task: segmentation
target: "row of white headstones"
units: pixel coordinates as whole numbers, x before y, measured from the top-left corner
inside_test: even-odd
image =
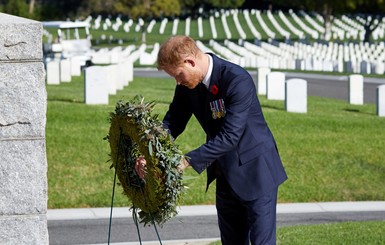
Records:
[[[298,41],[290,43],[278,42],[265,42],[261,41],[256,44],[243,41],[246,35],[238,18],[239,10],[225,10],[210,16],[210,25],[213,38],[210,42],[208,49],[212,49],[217,53],[227,59],[244,67],[255,68],[264,66],[276,69],[285,69],[327,71],[368,74],[385,74],[385,46],[383,42],[377,43],[352,43],[342,44],[334,42],[308,44]],[[304,23],[293,10],[289,12],[292,18],[301,29],[294,27],[282,11],[278,11],[278,15],[287,27],[280,26],[271,12],[267,10],[267,16],[281,35],[288,37],[293,33],[302,39],[306,34],[318,39],[320,34],[325,32],[324,27],[319,24],[311,17],[304,12],[301,13],[311,26]],[[352,19],[344,15],[341,19],[336,19],[332,29],[337,36],[345,35],[362,36],[364,32],[362,24],[364,20],[360,18]],[[277,35],[270,29],[263,19],[259,10],[244,10],[242,12],[249,28],[257,40],[262,36],[255,28],[254,24],[256,20],[266,34],[273,39]],[[227,39],[222,45],[215,40],[217,33],[214,18],[220,18],[228,39],[232,38],[232,34],[227,23],[227,16],[232,16],[237,30],[241,38],[237,44]],[[141,64],[152,64],[156,62],[157,43],[151,52],[147,53],[147,48],[140,47],[142,53]],[[121,26],[129,23],[133,25],[132,19],[125,23],[118,17],[114,24],[107,18],[104,23],[107,29],[111,27],[116,31]],[[202,19],[198,17],[198,29],[199,37],[204,37]],[[159,32],[163,34],[168,21],[167,17],[161,21]],[[173,22],[172,32],[174,36],[177,32],[179,19],[175,18]],[[385,22],[381,22],[375,32],[385,34]],[[184,31],[189,35],[191,18],[187,18]],[[156,22],[154,19],[148,26],[148,32],[151,32]],[[95,21],[99,29],[102,20],[99,16]],[[144,21],[140,20],[137,26],[144,25]],[[323,21],[320,16],[316,15],[316,19]],[[92,16],[86,20],[92,23]],[[101,55],[105,57],[106,52]]]
[[[274,69],[302,70],[307,71],[341,72],[367,74],[385,74],[385,45],[383,42],[376,44],[363,43],[357,44],[350,43],[345,45],[332,42],[307,44],[299,42],[295,42],[291,44],[279,42],[264,42],[252,43],[241,40],[237,43],[227,40],[223,43],[219,43],[213,39],[206,45],[198,41],[200,48],[206,52],[214,52],[226,59],[243,67],[248,68],[268,67]],[[132,44],[125,48],[119,47],[108,49],[105,48],[93,53],[92,58],[94,63],[106,63],[110,59],[120,59],[120,56],[125,56],[134,50],[140,53],[140,59],[139,61],[141,65],[155,65],[157,53],[159,49],[159,42],[153,45],[149,45],[143,44],[136,48]]]
[[[109,104],[109,95],[115,95],[117,91],[125,88],[133,79],[133,63],[141,56],[134,52],[114,64],[89,66],[84,69],[85,89],[85,104]],[[265,95],[268,100],[284,100],[287,112],[307,113],[307,81],[303,79],[285,79],[285,73],[281,72],[272,72],[270,68],[260,66],[257,70],[256,85],[258,95]],[[80,76],[82,67],[86,64],[75,57],[71,59],[62,60],[58,62],[47,62],[47,84],[60,84],[60,82],[67,82],[71,81],[71,76]],[[349,76],[349,103],[359,105],[364,104],[364,79],[362,75],[358,74],[353,74]],[[377,116],[385,116],[385,85],[380,85],[377,89]],[[72,73],[72,67],[75,67],[76,72]],[[75,65],[70,65],[73,61]],[[51,79],[53,75],[56,79]]]
[[[275,43],[259,42],[256,44],[241,40],[237,43],[225,39],[223,44],[211,39],[208,47],[201,45],[202,49],[211,50],[229,60],[241,66],[255,68],[263,66],[275,69],[303,70],[310,71],[341,72],[369,74],[385,74],[385,47],[384,43],[374,44],[350,44],[346,45],[330,42],[326,44],[317,43],[309,44],[298,42],[290,44],[279,42]]]
[[[303,79],[285,79],[285,73],[281,72],[271,71],[270,68],[261,67],[257,69],[257,76],[256,83],[257,93],[260,95],[265,95],[268,100],[281,100],[285,101],[285,107],[287,111],[292,112],[307,113],[307,81]],[[349,93],[348,103],[354,105],[364,105],[364,77],[359,74],[349,75],[348,84]],[[385,117],[385,85],[381,85],[377,87],[377,99],[376,101],[377,115],[381,117]]]
[[[71,82],[73,76],[81,76],[84,71],[84,99],[86,104],[109,104],[109,95],[115,95],[119,89],[121,90],[128,86],[129,82],[133,81],[133,65],[135,58],[135,52],[133,55],[129,56],[124,59],[120,59],[119,62],[113,63],[108,63],[104,65],[97,65],[86,67],[86,63],[84,59],[75,56],[67,59],[55,60],[48,61],[46,64],[46,80],[48,85],[58,85],[61,83]]]
[[[318,14],[312,17],[303,11],[299,14],[304,18],[301,18],[298,14],[291,10],[286,14],[280,10],[276,11],[276,15],[269,10],[265,11],[269,21],[276,30],[271,29],[263,17],[263,13],[259,10],[254,9],[250,10],[240,10],[234,9],[232,10],[220,10],[209,16],[209,20],[211,33],[206,35],[203,30],[203,17],[197,17],[199,39],[210,34],[213,39],[217,39],[217,34],[216,19],[220,19],[220,22],[224,30],[227,39],[231,39],[235,35],[231,31],[227,22],[227,18],[232,18],[235,25],[238,36],[242,39],[246,39],[246,33],[239,21],[239,16],[241,13],[255,39],[261,39],[261,34],[256,28],[254,23],[260,26],[263,32],[270,38],[276,38],[277,34],[288,39],[292,37],[302,39],[309,36],[317,40],[322,35],[325,40],[336,39],[344,40],[345,38],[359,40],[363,40],[365,31],[363,25],[366,20],[359,16],[354,19],[344,14],[341,18],[335,18],[331,26],[331,33],[326,33],[324,26],[324,19]],[[101,29],[106,31],[110,29],[118,32],[122,27],[125,32],[129,33],[133,26],[137,33],[145,24],[144,20],[140,18],[136,23],[131,19],[124,23],[119,16],[114,22],[107,18],[103,21],[101,15],[94,19],[90,16],[85,20],[90,23],[93,29],[97,30]],[[385,32],[385,22],[381,21],[377,29],[373,32],[372,36],[374,40],[384,38]],[[191,27],[191,18],[189,17],[185,20],[184,35],[190,35]],[[172,35],[176,35],[178,31],[178,26],[180,22],[179,18],[175,18],[172,23]],[[160,23],[159,33],[163,34],[169,21],[166,17]],[[152,34],[156,22],[155,18],[148,23],[146,31]],[[295,23],[292,23],[287,16],[290,16]],[[375,25],[380,21],[374,20]],[[282,22],[284,26],[279,23]]]

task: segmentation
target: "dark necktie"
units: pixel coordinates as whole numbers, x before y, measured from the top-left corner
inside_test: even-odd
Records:
[[[200,82],[198,86],[199,89],[198,90],[200,94],[204,99],[206,96],[207,91],[208,91],[206,87],[203,83],[204,82]]]

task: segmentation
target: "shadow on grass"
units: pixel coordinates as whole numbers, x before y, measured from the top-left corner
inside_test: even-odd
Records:
[[[347,112],[356,113],[362,114],[375,116],[376,114],[374,113],[362,111],[359,109],[353,108],[355,109],[351,108],[343,108],[342,110]]]
[[[278,106],[273,105],[261,104],[261,107],[264,108],[275,110],[281,111],[285,111],[285,108]]]
[[[55,98],[48,98],[47,101],[57,102],[61,102],[74,103],[83,104],[85,103],[84,100],[71,99]]]

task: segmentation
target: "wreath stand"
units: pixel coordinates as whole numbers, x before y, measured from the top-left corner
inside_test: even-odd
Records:
[[[111,205],[108,243],[110,243],[112,216],[116,182],[118,180],[123,189],[123,193],[129,198],[131,202],[130,209],[132,209],[133,217],[138,233],[140,243],[142,245],[139,228],[139,223],[154,225],[160,244],[162,244],[156,225],[157,222],[160,225],[176,215],[180,196],[184,192],[183,176],[183,172],[179,170],[179,165],[183,155],[166,129],[156,115],[151,115],[155,102],[145,103],[144,98],[140,96],[136,96],[132,101],[127,102],[119,101],[116,105],[115,112],[110,113],[110,128],[109,133],[104,139],[108,140],[110,144],[112,165],[115,169]],[[140,156],[145,156],[147,172],[144,179],[139,178],[136,172],[135,167],[136,159]]]
[[[139,178],[135,171],[130,172],[134,172],[134,176],[130,175],[127,166],[135,167],[135,160],[127,161],[133,158],[124,158],[127,162],[124,164],[126,168],[128,181],[134,186],[141,189],[143,196],[145,204],[146,202],[145,196],[142,188],[143,188],[145,182]],[[114,202],[115,191],[117,171],[118,166],[115,166],[113,185],[112,192],[111,205],[109,223],[108,241],[108,245],[110,244],[111,234],[112,221],[112,217]],[[117,158],[115,162],[119,164],[119,157],[122,150],[124,155],[131,154],[127,150],[123,145],[122,139],[123,137],[122,128],[120,128],[120,131],[118,147],[118,153],[116,157]],[[139,241],[141,245],[142,243],[139,226],[139,220],[136,206],[133,206],[132,211],[132,215],[137,231]],[[153,218],[151,222],[154,226],[155,231],[160,244],[162,245],[162,243],[157,227]]]

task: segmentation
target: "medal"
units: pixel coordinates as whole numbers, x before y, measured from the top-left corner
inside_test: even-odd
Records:
[[[222,118],[223,117],[224,117],[226,113],[226,111],[223,99],[220,99],[219,102],[219,106],[220,110],[219,110]]]
[[[226,111],[223,99],[218,99],[220,100],[217,100],[210,102],[210,106],[212,113],[213,120],[214,119],[221,118],[225,116],[226,112]]]
[[[218,118],[217,117],[215,106],[213,102],[210,102],[210,106],[212,113],[213,120],[214,119]]]

